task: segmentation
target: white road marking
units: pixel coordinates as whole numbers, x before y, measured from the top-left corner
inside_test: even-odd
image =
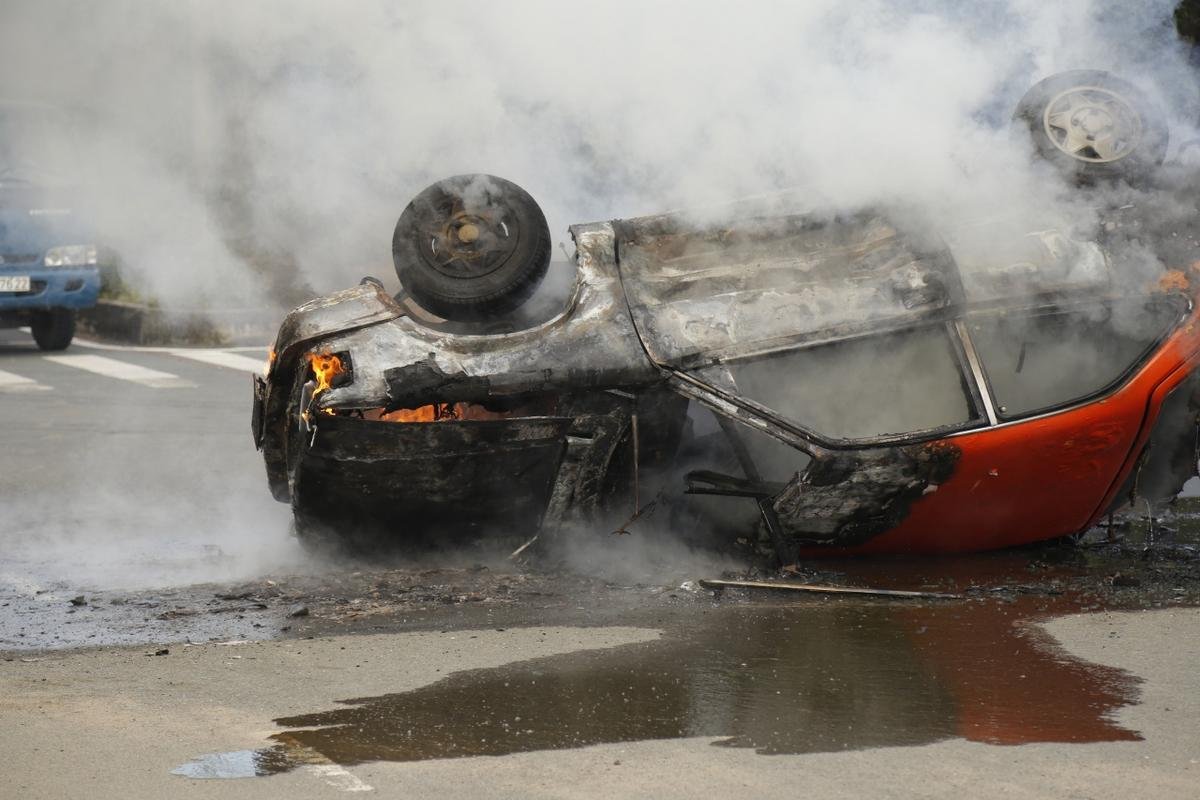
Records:
[[[59,355],[45,357],[48,361],[72,368],[80,369],[106,377],[133,382],[153,388],[195,388],[196,384],[172,374],[151,369],[101,356],[91,355]]]
[[[222,350],[204,349],[177,349],[169,351],[172,355],[205,363],[260,375],[265,374],[266,360],[255,359]]]
[[[50,390],[52,387],[40,383],[30,378],[0,370],[0,392],[21,392]]]
[[[156,346],[148,345],[132,345],[103,343],[76,336],[73,340],[73,344],[92,349],[125,352],[173,352],[181,348],[161,345]],[[219,350],[226,352],[267,352],[270,348],[269,344],[261,345],[242,345],[223,347]],[[29,328],[21,328],[24,332],[29,332]]]
[[[374,791],[374,787],[364,782],[343,767],[333,763],[326,764],[315,764],[305,765],[304,769],[314,774],[330,786],[345,792],[369,792]]]
[[[77,335],[72,340],[73,344],[85,348],[121,352],[134,352],[169,353],[181,349],[177,347],[160,345],[155,346],[145,345],[131,345],[96,342]],[[258,352],[265,353],[270,350],[271,344],[261,345],[241,345],[218,348],[223,352],[235,353],[242,352]],[[31,333],[30,327],[26,326],[18,329],[27,334]]]

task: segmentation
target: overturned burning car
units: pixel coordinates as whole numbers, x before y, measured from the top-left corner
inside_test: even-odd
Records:
[[[491,176],[459,176],[428,187],[406,208],[396,228],[392,251],[404,292],[394,298],[374,279],[294,309],[281,326],[267,374],[255,382],[254,432],[275,498],[291,503],[302,540],[363,548],[384,544],[430,544],[465,535],[626,531],[655,509],[679,529],[711,522],[742,534],[757,525],[783,560],[814,553],[957,552],[996,548],[1076,534],[1136,497],[1154,505],[1170,500],[1195,470],[1200,338],[1193,286],[1194,240],[1175,237],[1154,280],[1119,280],[1132,230],[1140,243],[1153,223],[1138,207],[1102,207],[1099,233],[1084,240],[1054,227],[1014,234],[1009,223],[987,221],[930,236],[871,208],[844,215],[751,213],[719,224],[675,214],[573,226],[575,285],[569,298],[550,318],[521,322],[520,311],[549,268],[550,240],[543,214],[523,189]],[[1044,153],[1087,183],[1160,163],[1166,151],[1166,128],[1134,88],[1103,72],[1057,75],[1032,89],[1017,111]]]

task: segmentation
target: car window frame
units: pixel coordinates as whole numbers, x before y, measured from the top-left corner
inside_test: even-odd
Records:
[[[994,393],[965,324],[972,316],[989,313],[1006,314],[1031,312],[1058,313],[1133,298],[1156,299],[1156,295],[1133,295],[1122,297],[1089,297],[1071,301],[1058,299],[1020,307],[963,309],[943,319],[860,333],[831,340],[814,341],[743,357],[712,360],[708,364],[687,369],[669,369],[678,388],[717,413],[748,424],[812,455],[822,451],[849,451],[921,443],[960,436],[1012,425],[1091,404],[1121,390],[1176,331],[1192,310],[1192,301],[1180,293],[1162,294],[1163,301],[1177,305],[1177,317],[1116,379],[1095,392],[1054,406],[1012,417],[1001,417],[996,410]],[[781,415],[774,410],[733,390],[736,384],[723,386],[712,378],[713,370],[743,361],[756,360],[836,342],[901,334],[911,330],[941,325],[947,333],[972,415],[968,421],[924,430],[855,439],[842,439],[828,436]]]
[[[985,395],[978,384],[968,350],[959,334],[958,319],[954,317],[933,322],[926,321],[901,327],[866,332],[855,335],[779,349],[750,356],[724,359],[706,366],[686,370],[687,374],[723,399],[770,420],[793,435],[801,437],[824,449],[835,450],[852,450],[940,439],[952,434],[986,428],[990,423]],[[813,429],[794,419],[785,416],[768,406],[740,393],[727,368],[742,362],[756,361],[838,343],[896,336],[920,330],[941,328],[949,343],[953,361],[970,415],[967,420],[947,425],[913,431],[854,438],[838,438]],[[725,368],[725,386],[713,380],[713,371]]]
[[[1171,303],[1176,306],[1176,318],[1110,382],[1091,392],[1053,404],[1011,415],[1003,413],[983,358],[979,359],[983,387],[993,407],[996,418],[996,427],[1012,424],[1061,412],[1093,403],[1119,391],[1148,361],[1177,330],[1192,309],[1192,300],[1178,293],[1165,294],[1129,295],[1118,297],[1087,298],[1069,302],[1061,302],[1016,308],[971,310],[960,316],[965,328],[960,332],[973,350],[974,345],[966,328],[971,319],[987,316],[1006,315],[1051,316],[1101,306],[1111,306],[1119,301],[1140,299],[1149,302]]]

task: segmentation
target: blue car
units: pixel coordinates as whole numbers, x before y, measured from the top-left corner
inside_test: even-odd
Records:
[[[62,113],[53,108],[39,105],[0,102],[0,327],[29,326],[39,349],[64,350],[74,337],[77,310],[96,305],[101,283],[97,246],[76,212],[78,191],[63,179],[72,174],[68,125]]]

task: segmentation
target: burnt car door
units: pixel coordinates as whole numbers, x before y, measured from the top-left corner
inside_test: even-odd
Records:
[[[903,550],[976,550],[1076,532],[1093,516],[1131,452],[1144,419],[1133,393],[1118,403],[1116,395],[1181,319],[1187,305],[1178,298],[1102,299],[1107,264],[1097,249],[1048,233],[1017,243],[1034,254],[970,260],[964,277],[952,248],[906,235],[880,215],[862,214],[842,218],[769,220],[723,229],[658,217],[617,225],[619,262],[634,321],[648,351],[679,391],[721,415],[742,473],[739,477],[705,469],[692,474],[693,492],[741,495],[755,499],[782,559],[808,548]],[[793,447],[790,470],[776,448],[763,447],[764,437]],[[1031,279],[1043,278],[1055,293],[1030,288]]]

